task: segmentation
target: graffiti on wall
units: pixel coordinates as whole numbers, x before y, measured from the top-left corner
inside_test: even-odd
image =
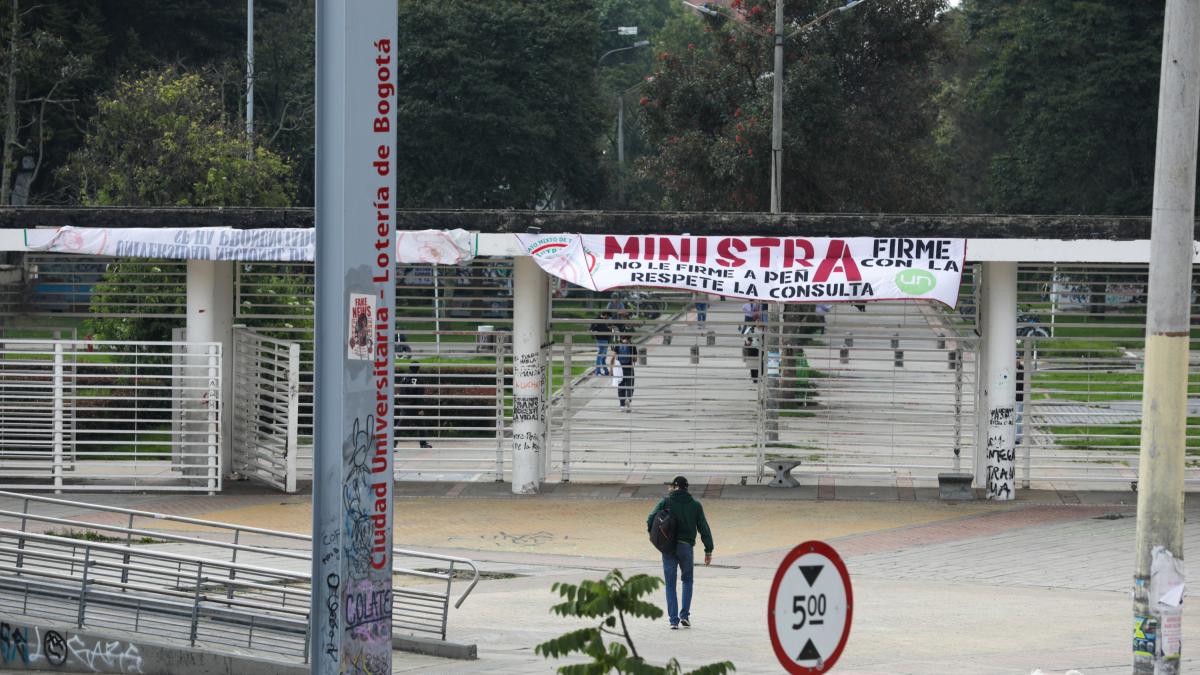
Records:
[[[41,670],[59,668],[66,670],[100,673],[143,674],[144,658],[138,645],[130,641],[88,637],[72,633],[68,639],[58,630],[0,622],[0,664]]]

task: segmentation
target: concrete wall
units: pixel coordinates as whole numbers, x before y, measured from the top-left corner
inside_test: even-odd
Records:
[[[136,673],[144,675],[235,675],[307,675],[310,668],[297,662],[275,661],[242,654],[232,649],[217,651],[188,647],[126,634],[109,634],[92,630],[81,630],[40,620],[11,615],[0,615],[0,669],[8,670],[73,673]]]

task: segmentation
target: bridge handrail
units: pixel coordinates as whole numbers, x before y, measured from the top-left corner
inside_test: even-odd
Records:
[[[295,559],[311,559],[311,535],[287,532],[221,522],[65,499],[0,490],[0,497],[22,500],[24,504],[23,512],[0,510],[0,515],[117,532],[131,536],[146,536],[216,547],[234,551],[243,550]],[[443,574],[392,565],[394,574],[441,580],[447,583],[447,600],[453,579],[453,564],[463,564],[472,570],[472,579],[453,606],[459,608],[480,581],[479,569],[470,558],[392,547],[393,556],[432,560],[452,563],[450,572]],[[45,520],[55,517],[29,513],[29,502],[60,505],[96,511],[118,513],[130,516],[130,526],[109,525],[67,518],[59,518],[53,521]],[[132,520],[136,517],[207,527],[232,533],[233,542],[223,542],[172,534],[158,531],[132,528]],[[295,553],[287,550],[238,543],[242,533],[260,535],[310,543],[308,554]]]

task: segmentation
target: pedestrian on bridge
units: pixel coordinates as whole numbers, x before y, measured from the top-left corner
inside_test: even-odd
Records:
[[[612,327],[609,313],[605,311],[600,313],[597,321],[591,324],[590,331],[597,348],[597,354],[594,375],[599,376],[609,376],[609,371],[606,367],[607,354],[612,335]]]
[[[617,384],[618,398],[619,404],[624,412],[631,412],[631,406],[634,389],[634,368],[637,355],[637,347],[631,343],[631,335],[627,330],[621,330],[619,343],[612,347],[610,365],[615,377],[618,367],[620,371],[620,378]]]
[[[748,333],[754,329],[756,323],[760,322],[761,316],[761,311],[758,303],[747,301],[741,307],[743,315],[743,323],[739,330],[743,334]]]
[[[416,364],[410,364],[408,373],[401,378],[400,400],[402,408],[400,417],[406,421],[406,425],[418,430],[419,447],[425,449],[433,448],[424,437],[423,429],[426,425],[425,410],[425,391],[419,380],[420,367]]]
[[[664,572],[667,610],[671,630],[691,627],[690,609],[693,592],[694,547],[697,531],[700,535],[705,549],[704,566],[710,565],[714,546],[711,532],[701,503],[690,495],[688,480],[683,476],[677,476],[669,484],[669,492],[654,508],[647,520],[647,531],[651,529],[655,517],[660,511],[667,510],[673,515],[676,525],[676,542],[674,552],[661,552]],[[676,583],[677,571],[682,587],[681,607],[677,595]]]

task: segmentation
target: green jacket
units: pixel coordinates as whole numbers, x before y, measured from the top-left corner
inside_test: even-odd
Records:
[[[689,544],[694,547],[696,542],[696,534],[698,529],[704,545],[706,554],[711,554],[714,548],[713,539],[701,503],[684,490],[677,490],[666,497],[657,504],[647,519],[647,532],[651,529],[654,517],[670,500],[670,511],[674,514],[678,524],[677,541]]]

